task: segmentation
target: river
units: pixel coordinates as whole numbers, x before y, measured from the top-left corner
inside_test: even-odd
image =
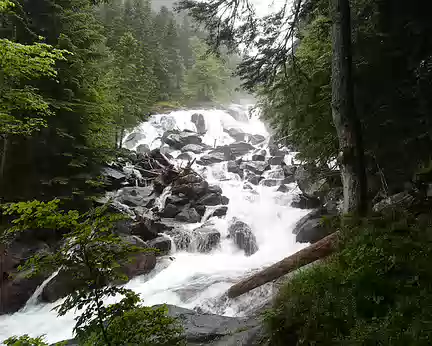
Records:
[[[298,192],[294,184],[287,185],[291,190],[285,193],[276,191],[278,186],[270,187],[258,185],[249,190],[244,188],[245,183],[238,175],[228,172],[226,161],[208,166],[194,166],[211,184],[219,185],[229,199],[228,212],[224,219],[214,219],[222,240],[220,246],[209,253],[194,253],[193,249],[177,251],[174,246],[169,256],[161,259],[156,268],[150,275],[134,278],[125,286],[139,293],[146,305],[166,303],[228,316],[239,316],[246,315],[267,301],[272,294],[272,285],[266,285],[237,299],[231,300],[226,299],[224,294],[231,285],[251,273],[275,262],[301,249],[305,244],[296,243],[292,230],[295,224],[307,211],[290,207],[293,196]],[[132,150],[141,144],[148,144],[152,149],[160,146],[163,132],[170,129],[190,130],[195,131],[195,125],[191,121],[191,114],[199,113],[204,116],[207,131],[203,138],[203,143],[213,146],[233,143],[234,139],[223,130],[230,128],[240,129],[246,133],[262,135],[267,139],[255,147],[264,149],[268,147],[269,134],[255,111],[249,116],[250,106],[230,105],[238,120],[224,110],[185,110],[162,115],[155,115],[133,131],[143,133],[146,137],[133,144],[126,142],[125,146]],[[35,295],[20,312],[0,317],[0,341],[12,335],[27,334],[37,336],[44,334],[48,342],[55,342],[71,338],[74,321],[74,313],[59,318],[51,309],[59,303],[47,304],[38,303]],[[227,238],[228,222],[235,217],[247,223],[252,229],[260,249],[256,253],[248,257]],[[264,173],[267,177],[280,179],[280,169],[273,167],[270,171]],[[287,153],[285,160],[289,165],[291,161],[291,154]],[[181,152],[172,152],[174,158]],[[244,159],[251,158],[248,153]]]

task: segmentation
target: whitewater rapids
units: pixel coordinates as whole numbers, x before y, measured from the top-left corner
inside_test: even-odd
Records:
[[[216,226],[221,234],[221,243],[219,248],[209,253],[198,253],[172,250],[170,255],[175,259],[162,258],[153,272],[148,276],[136,277],[125,285],[141,295],[145,305],[152,305],[166,303],[192,309],[200,308],[204,311],[229,316],[244,316],[267,301],[272,293],[272,285],[266,285],[232,301],[224,298],[224,294],[230,286],[251,273],[275,262],[303,248],[304,244],[296,243],[292,230],[295,224],[307,211],[289,207],[293,197],[298,191],[294,185],[290,185],[291,191],[287,193],[277,192],[277,187],[256,186],[253,191],[243,189],[244,183],[239,176],[227,172],[227,164],[223,162],[205,167],[196,168],[211,184],[219,185],[229,199],[228,212],[225,219],[215,219]],[[161,136],[166,130],[179,129],[196,131],[195,125],[191,121],[192,114],[197,113],[204,115],[207,131],[203,138],[203,143],[213,146],[233,143],[234,139],[227,134],[223,129],[236,128],[253,135],[258,134],[265,137],[266,141],[256,147],[266,149],[270,135],[256,113],[250,113],[250,106],[231,105],[231,109],[241,116],[240,122],[227,112],[222,110],[192,110],[178,111],[163,115],[155,115],[132,132],[143,133],[146,137],[128,148],[134,149],[141,144],[146,144],[153,149],[161,146]],[[74,324],[74,313],[59,318],[53,308],[61,302],[46,304],[39,303],[34,295],[21,311],[10,315],[0,316],[0,341],[14,335],[28,334],[32,336],[45,335],[47,342],[51,343],[72,338],[72,331]],[[228,221],[234,217],[239,218],[251,227],[257,240],[259,251],[247,258],[227,237]],[[291,156],[287,154],[284,160],[290,165]]]

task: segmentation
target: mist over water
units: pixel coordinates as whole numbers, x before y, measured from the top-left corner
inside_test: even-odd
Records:
[[[224,219],[211,218],[221,235],[221,245],[210,253],[201,253],[193,251],[193,245],[186,250],[177,251],[174,246],[170,256],[175,259],[171,260],[167,256],[160,258],[156,268],[148,275],[134,278],[125,286],[140,294],[145,305],[152,305],[164,303],[172,304],[187,308],[231,316],[239,316],[246,315],[267,301],[272,296],[272,285],[268,284],[237,299],[229,300],[223,295],[230,286],[246,276],[295,252],[305,245],[295,243],[295,237],[291,232],[295,224],[308,211],[290,208],[291,200],[297,192],[295,185],[289,185],[291,191],[287,193],[277,192],[277,187],[254,186],[253,190],[244,189],[244,182],[237,174],[227,172],[227,163],[223,162],[204,167],[195,164],[194,168],[212,184],[220,186],[224,195],[229,198],[228,212]],[[267,140],[255,147],[267,149],[269,134],[255,111],[249,116],[250,106],[232,105],[231,109],[242,116],[240,122],[224,110],[193,110],[177,111],[170,114],[155,115],[132,132],[142,133],[145,137],[132,145],[124,143],[130,149],[135,149],[141,144],[146,144],[152,149],[162,146],[161,137],[165,131],[175,129],[197,131],[191,120],[192,113],[204,114],[207,132],[203,137],[203,143],[213,147],[232,143],[236,141],[223,129],[237,128],[251,135],[259,134],[265,136]],[[33,296],[24,308],[15,314],[0,317],[0,341],[12,335],[28,334],[34,336],[45,334],[49,343],[72,338],[72,329],[74,325],[74,313],[59,318],[52,308],[60,303],[40,304]],[[249,258],[228,239],[228,223],[234,216],[250,226],[257,240],[259,250]],[[276,166],[265,175],[277,178],[280,171]],[[197,227],[201,224],[191,224],[183,227],[192,229]],[[289,164],[291,159],[288,153],[284,160]],[[172,152],[174,157],[181,152]]]

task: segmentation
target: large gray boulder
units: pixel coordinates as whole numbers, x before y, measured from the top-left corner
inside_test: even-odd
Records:
[[[398,193],[387,198],[377,203],[373,207],[373,211],[378,213],[383,212],[394,210],[399,208],[408,209],[412,207],[416,200],[416,198],[406,191]]]
[[[177,221],[189,223],[196,223],[200,221],[201,219],[201,217],[196,210],[197,209],[186,207],[180,212],[180,213],[175,216],[175,218]]]
[[[249,161],[247,162],[243,162],[240,167],[244,170],[248,170],[254,173],[254,174],[261,175],[265,172],[264,171],[268,170],[271,168],[269,164],[267,162],[259,161]]]
[[[185,131],[180,132],[178,131],[169,131],[165,133],[164,134],[162,138],[163,142],[167,144],[171,147],[179,150],[183,148],[185,146],[191,144],[199,144],[203,143],[201,137],[197,134],[193,132]]]
[[[193,144],[189,144],[185,146],[181,149],[184,152],[191,152],[197,154],[201,153],[205,150],[208,149],[207,147],[203,145]]]
[[[231,151],[233,156],[236,157],[242,156],[255,149],[250,143],[248,143],[240,141],[241,142],[236,142],[228,145]]]
[[[311,165],[299,165],[296,170],[294,176],[299,188],[305,196],[309,197],[313,197],[322,198],[327,189],[326,178],[320,178],[321,172],[319,169]]]
[[[311,212],[298,221],[294,228],[293,232],[296,236],[296,241],[302,243],[314,243],[322,239],[335,231],[324,222],[323,218],[323,211],[320,209],[316,209]],[[325,217],[330,218],[330,215]]]
[[[213,151],[207,154],[202,156],[197,162],[198,164],[203,165],[210,165],[216,163],[222,162],[226,160],[226,156],[223,152]]]
[[[227,166],[227,168],[228,172],[237,174],[241,177],[243,177],[243,169],[240,168],[240,163],[236,162],[238,161],[230,160],[232,161],[228,161]]]
[[[157,249],[156,255],[159,256],[167,255],[170,251],[172,246],[171,241],[168,237],[162,235],[148,242],[147,243],[148,247],[151,248]]]
[[[121,188],[126,181],[127,179],[127,175],[122,171],[121,170],[110,167],[103,167],[101,170],[101,175],[105,184],[107,189],[117,189]]]
[[[204,196],[200,199],[199,199],[197,203],[203,205],[210,206],[214,206],[222,204],[222,195],[219,193],[213,193],[213,192]]]
[[[211,251],[219,245],[221,236],[219,231],[217,230],[212,222],[207,222],[199,227],[193,230],[193,235],[195,239],[197,246],[197,251],[205,253]]]
[[[318,208],[321,204],[320,200],[318,198],[314,197],[309,197],[303,194],[301,194],[294,197],[292,202],[291,203],[291,207],[295,208],[304,209],[311,209]]]
[[[237,141],[245,141],[247,136],[248,135],[241,130],[241,129],[236,128],[233,128],[229,129],[224,129],[224,132],[228,133],[231,137]]]
[[[118,191],[118,195],[115,199],[120,202],[131,207],[144,207],[149,208],[153,206],[155,201],[155,197],[153,195],[153,189],[150,187],[126,187]]]
[[[266,150],[258,150],[253,153],[252,158],[253,161],[265,161],[266,154]]]
[[[282,155],[278,156],[273,156],[269,158],[268,163],[271,165],[281,165],[284,160],[284,156]]]
[[[256,145],[261,143],[265,141],[265,137],[263,135],[255,134],[256,135],[251,135],[248,137],[251,144]]]
[[[146,144],[141,144],[136,148],[136,152],[139,154],[144,154],[142,155],[149,154],[151,151],[150,147]]]
[[[191,122],[195,124],[197,131],[198,134],[203,135],[206,133],[206,125],[204,115],[203,115],[199,113],[194,113],[191,117]]]
[[[234,217],[229,226],[228,231],[230,237],[239,248],[244,251],[246,256],[252,255],[258,251],[258,245],[255,237],[253,233],[251,228],[244,222]]]

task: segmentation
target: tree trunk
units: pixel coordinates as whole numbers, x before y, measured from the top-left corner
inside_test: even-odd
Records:
[[[3,146],[1,154],[0,167],[0,202],[1,202],[3,194],[3,188],[5,184],[4,180],[6,165],[7,154],[9,141],[8,136],[7,134],[3,135]]]
[[[337,249],[338,239],[338,232],[336,232],[303,249],[265,269],[238,283],[234,285],[228,290],[227,294],[229,298],[235,298],[245,293],[266,283],[274,280],[282,276],[302,267],[319,259],[326,257],[332,253]]]
[[[333,55],[332,66],[332,111],[333,121],[337,131],[340,149],[339,158],[339,163],[341,167],[344,195],[344,201],[343,212],[346,213],[354,211],[359,213],[360,215],[365,213],[367,205],[366,197],[367,189],[367,185],[364,163],[364,153],[361,132],[361,126],[355,112],[354,99],[354,92],[352,70],[351,27],[351,18],[349,0],[331,0],[332,4],[332,15],[333,19],[332,38]]]
[[[123,125],[120,132],[119,145],[118,149],[119,148],[120,149],[122,148],[124,135],[125,129]]]

